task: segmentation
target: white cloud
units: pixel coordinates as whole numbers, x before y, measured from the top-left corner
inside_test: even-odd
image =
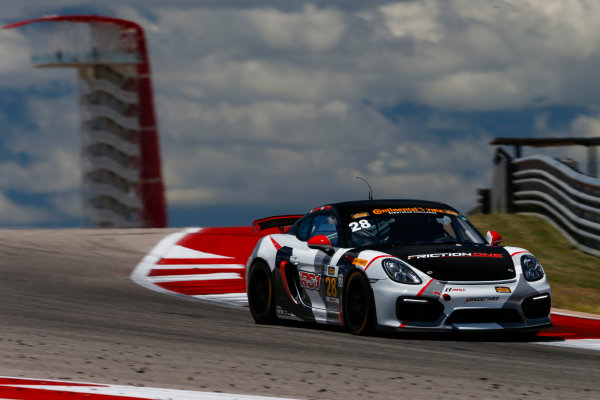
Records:
[[[328,9],[317,9],[314,5],[306,4],[300,13],[286,13],[271,8],[251,10],[246,14],[267,44],[279,50],[305,50],[319,52],[326,51],[337,44],[345,29],[344,23],[339,11]]]
[[[108,2],[118,17],[134,19],[147,29],[169,204],[176,205],[300,205],[309,207],[317,203],[363,196],[363,185],[354,179],[357,174],[369,179],[378,197],[422,197],[445,200],[465,211],[475,202],[475,187],[489,185],[492,152],[487,132],[472,132],[468,122],[434,112],[427,119],[405,114],[393,122],[381,115],[380,108],[392,109],[403,102],[431,107],[435,110],[484,111],[567,104],[588,107],[599,102],[600,84],[595,75],[600,58],[600,3],[596,1],[522,0],[497,0],[486,2],[436,0],[362,3],[297,3],[293,5],[270,1],[245,3],[201,3],[181,0],[173,2]],[[11,152],[28,154],[30,162],[0,161],[0,187],[53,196],[76,189],[79,182],[76,94],[64,94],[75,86],[75,71],[33,70],[29,63],[30,38],[21,30],[6,31],[0,43],[0,86],[23,91],[41,88],[43,93],[28,100],[29,127],[13,130],[4,141]],[[599,135],[595,116],[578,117],[569,129],[572,135]],[[554,132],[546,117],[537,116],[537,135]],[[54,202],[65,213],[77,209],[73,199]],[[24,15],[26,6],[12,6],[7,15]],[[37,1],[31,10],[47,10],[47,3]],[[47,102],[48,93],[53,93],[54,101]]]
[[[41,39],[40,36],[30,34],[22,29],[14,28],[15,29],[0,30],[0,87],[5,88],[18,89],[35,88],[38,90],[46,90],[56,82],[65,81],[71,74],[63,70],[55,68],[37,69],[31,64],[31,55],[35,52],[35,48],[34,44]]]
[[[384,18],[385,26],[393,36],[403,38],[409,38],[434,42],[439,42],[442,38],[443,33],[436,21],[440,13],[440,3],[435,1],[427,0],[418,2],[402,2],[381,6],[379,9]]]
[[[54,195],[50,196],[49,201],[53,205],[55,210],[62,216],[74,217],[79,218],[82,216],[82,209],[83,207],[80,190],[71,191],[61,192]]]
[[[2,193],[0,193],[0,225],[22,225],[33,224],[33,225],[53,220],[54,218],[51,212],[47,210],[26,206],[16,204],[9,199]]]
[[[81,180],[79,166],[79,156],[57,149],[48,153],[44,159],[35,160],[25,166],[13,161],[4,162],[0,163],[0,186],[6,189],[19,190],[29,193],[51,193],[66,190],[70,190],[79,186]]]

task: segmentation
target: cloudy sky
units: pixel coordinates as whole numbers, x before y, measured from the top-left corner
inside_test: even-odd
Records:
[[[476,204],[476,188],[491,185],[493,148],[487,144],[495,137],[600,136],[600,80],[597,76],[600,63],[600,1],[557,0],[291,1],[172,0],[116,1],[35,0],[19,1],[0,0],[2,25],[50,14],[97,14],[133,20],[145,29],[149,45],[170,221],[171,226],[243,225],[270,214],[301,212],[327,202],[367,198],[367,187],[354,177],[368,178],[376,198],[420,198],[444,201],[467,213]],[[34,69],[29,61],[35,47],[25,28],[0,31],[0,227],[76,227],[81,225],[78,114],[76,72],[71,69]],[[575,148],[559,152],[583,162],[586,151]]]

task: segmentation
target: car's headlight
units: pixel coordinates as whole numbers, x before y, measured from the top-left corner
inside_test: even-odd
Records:
[[[544,271],[541,265],[537,259],[533,256],[529,255],[525,255],[521,257],[521,264],[523,271],[523,273],[527,281],[536,281],[542,279],[544,276]]]
[[[393,280],[400,283],[409,284],[421,284],[422,282],[416,273],[406,264],[399,260],[393,259],[384,259],[382,262],[383,267],[389,277]]]

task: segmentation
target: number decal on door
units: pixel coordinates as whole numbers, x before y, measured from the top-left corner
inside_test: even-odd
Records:
[[[337,289],[337,279],[334,277],[327,277],[325,278],[326,288],[326,296],[331,297],[337,297],[338,292]]]

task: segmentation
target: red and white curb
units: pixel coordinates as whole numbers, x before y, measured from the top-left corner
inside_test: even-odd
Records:
[[[172,234],[163,239],[137,266],[131,276],[134,281],[147,288],[165,293],[180,295],[197,300],[211,302],[230,307],[247,307],[247,297],[245,291],[245,265],[260,237],[273,232],[256,233],[249,227],[232,228],[191,228],[179,233]],[[555,327],[551,330],[541,332],[538,336],[540,344],[595,350],[600,350],[600,318],[584,317],[562,313],[553,312],[551,316]]]
[[[538,334],[538,337],[547,339],[547,341],[537,342],[542,344],[562,347],[566,347],[600,351],[600,318],[588,316],[580,316],[562,312],[554,312],[550,315],[555,326],[552,330],[544,331]]]
[[[182,232],[172,234],[164,238],[137,266],[131,275],[133,281],[149,289],[231,307],[247,307],[245,279],[245,265],[256,243],[266,233],[258,234],[249,227],[239,228],[190,228]]]
[[[248,395],[217,393],[158,388],[126,386],[50,380],[40,380],[6,377],[0,377],[0,399],[5,400],[92,400],[131,400],[140,399],[165,400],[285,400],[289,399]]]

